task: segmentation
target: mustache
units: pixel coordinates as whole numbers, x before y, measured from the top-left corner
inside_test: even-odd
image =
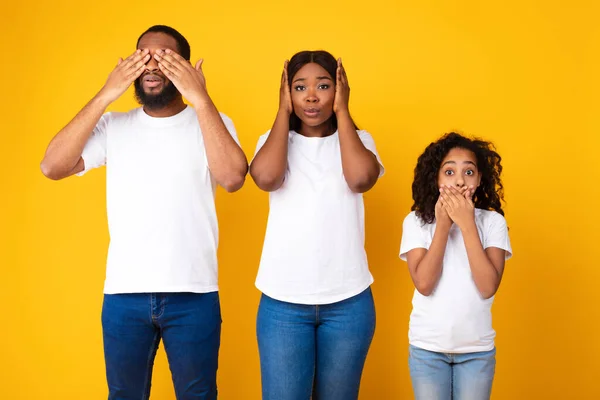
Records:
[[[154,77],[158,78],[162,80],[166,80],[166,76],[159,72],[155,71],[150,71],[142,74],[138,79],[140,81],[144,81],[142,80],[148,77]]]

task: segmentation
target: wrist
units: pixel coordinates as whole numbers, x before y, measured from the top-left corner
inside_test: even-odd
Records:
[[[472,219],[461,224],[459,227],[464,236],[469,234],[473,232],[477,232],[477,227],[475,223],[474,219]]]
[[[436,230],[447,231],[449,231],[453,223],[451,219],[449,218],[439,218],[441,219],[436,218]]]
[[[346,105],[346,107],[338,107],[335,113],[338,120],[342,118],[346,118],[350,119],[350,116],[349,109]]]
[[[201,94],[192,102],[193,106],[197,113],[198,112],[205,111],[205,110],[213,105],[212,101],[206,92],[204,93],[206,94]]]
[[[103,87],[94,97],[92,100],[92,104],[93,103],[104,109],[106,109],[115,99],[112,98],[107,92],[107,91],[106,87]]]
[[[277,113],[277,118],[284,118],[289,120],[290,117],[293,110],[291,111],[286,108],[288,107],[282,106],[280,104],[280,106]]]

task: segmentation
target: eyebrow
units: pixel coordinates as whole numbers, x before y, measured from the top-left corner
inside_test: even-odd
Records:
[[[456,162],[451,160],[445,162],[441,165],[443,166],[447,164],[456,164]],[[464,161],[463,164],[468,164],[472,165],[476,167],[476,164],[474,162],[470,161]]]
[[[326,79],[332,81],[332,79],[330,77],[326,76],[320,76],[316,78],[318,79],[316,80],[324,80]],[[293,83],[300,81],[304,81],[307,79],[305,78],[299,78],[295,80],[294,79]]]

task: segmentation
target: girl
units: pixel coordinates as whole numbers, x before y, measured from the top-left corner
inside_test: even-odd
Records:
[[[411,213],[404,219],[400,258],[407,262],[412,281],[416,287],[409,327],[409,368],[416,399],[439,400],[476,400],[489,399],[495,370],[495,334],[491,321],[491,307],[502,278],[505,262],[512,254],[504,213],[501,207],[503,188],[501,181],[501,158],[491,143],[467,138],[451,132],[428,146],[418,160],[412,189],[414,202]]]
[[[270,212],[256,286],[263,293],[257,316],[257,336],[260,354],[263,400],[286,400],[291,399],[348,400],[357,399],[362,371],[375,328],[375,311],[370,286],[373,280],[368,267],[364,246],[364,213],[362,193],[372,188],[384,171],[370,133],[357,129],[349,113],[349,85],[341,60],[324,51],[304,51],[296,54],[285,64],[281,81],[279,109],[272,129],[259,139],[255,156],[250,168],[250,174],[259,188],[270,193]]]

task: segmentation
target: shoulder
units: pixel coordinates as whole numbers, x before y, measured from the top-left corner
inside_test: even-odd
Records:
[[[505,217],[496,211],[491,210],[475,209],[476,216],[482,223],[484,227],[488,228],[493,226],[502,225],[506,226],[506,221]]]
[[[421,229],[426,229],[426,226],[430,224],[425,224],[423,220],[417,215],[416,211],[412,211],[404,218],[403,225],[405,228],[409,227]]]
[[[226,122],[230,122],[233,123],[233,121],[229,116],[222,112],[219,112],[219,114],[222,120]]]
[[[362,140],[373,140],[373,138],[371,134],[368,131],[364,130],[357,130],[357,133],[359,137]]]

